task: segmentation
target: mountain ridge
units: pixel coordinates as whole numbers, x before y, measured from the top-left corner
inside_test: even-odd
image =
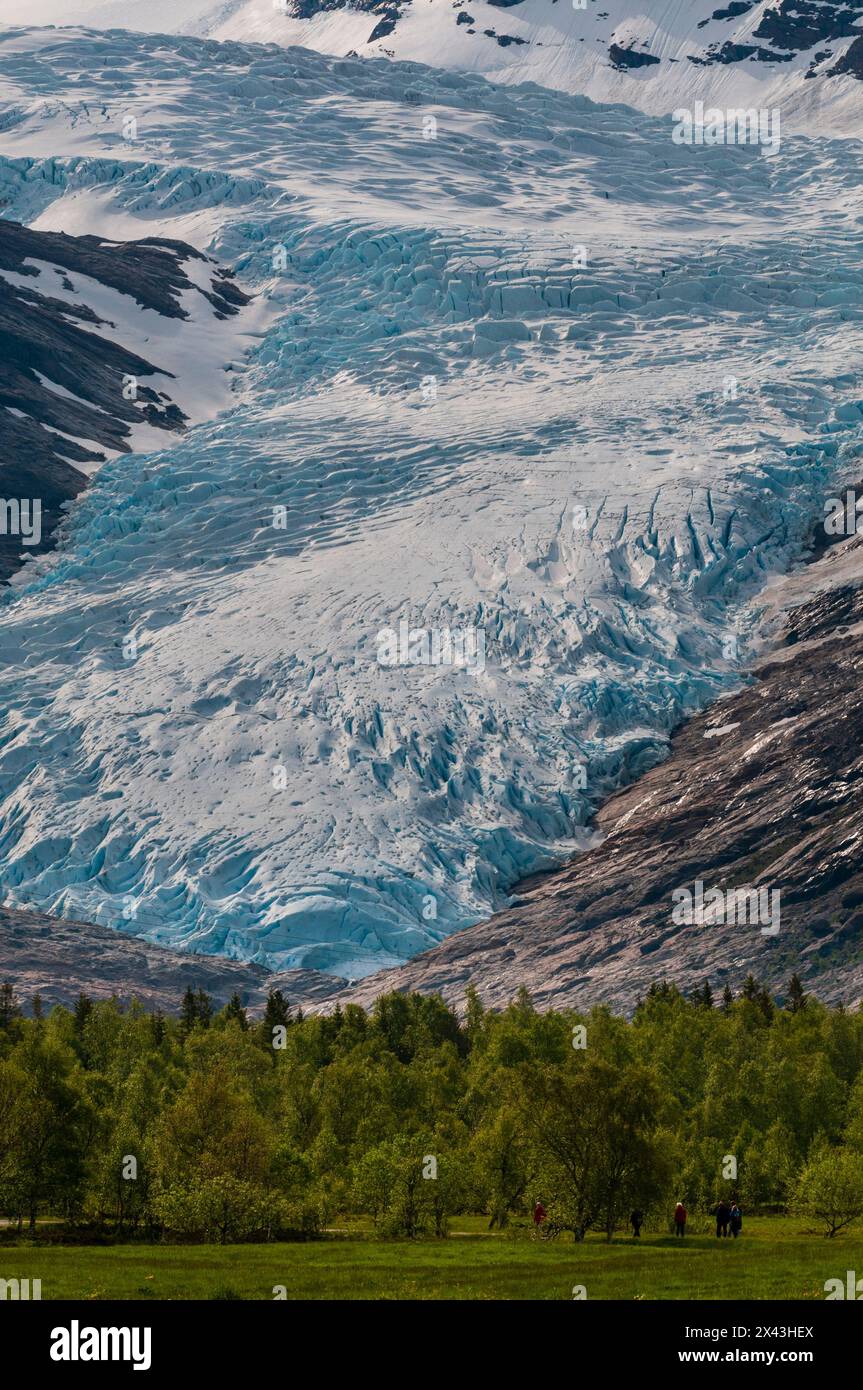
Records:
[[[636,0],[473,0],[230,0],[156,0],[144,11],[131,0],[34,0],[27,19],[31,24],[77,24],[299,46],[335,56],[384,57],[484,75],[504,84],[531,82],[607,102],[622,102],[651,114],[665,114],[701,99],[707,107],[780,106],[786,127],[804,133],[861,137],[861,93],[857,84],[863,77],[863,0],[663,0],[646,11]],[[0,25],[17,23],[17,0],[0,0]]]

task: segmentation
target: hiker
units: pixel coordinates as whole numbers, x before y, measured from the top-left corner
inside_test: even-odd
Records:
[[[726,1238],[729,1233],[729,1223],[731,1214],[731,1210],[727,1201],[723,1198],[719,1203],[715,1211],[716,1221],[716,1236]]]
[[[533,1218],[536,1234],[540,1234],[541,1225],[546,1219],[547,1213],[541,1201],[537,1200],[533,1212]]]
[[[633,1230],[633,1234],[635,1238],[640,1238],[640,1232],[643,1221],[643,1213],[637,1209],[631,1213],[630,1220]]]
[[[742,1213],[739,1205],[735,1202],[730,1211],[730,1228],[732,1236],[736,1239],[742,1230]]]
[[[681,1200],[676,1205],[674,1214],[675,1236],[685,1237],[685,1228],[687,1217],[687,1211]]]

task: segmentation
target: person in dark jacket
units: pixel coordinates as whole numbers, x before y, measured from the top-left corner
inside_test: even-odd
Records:
[[[723,1198],[719,1203],[715,1211],[716,1221],[716,1236],[726,1238],[729,1233],[729,1225],[731,1213],[731,1209],[728,1202]]]
[[[687,1211],[681,1200],[676,1205],[674,1214],[675,1236],[685,1237],[685,1229],[687,1217]]]
[[[633,1234],[635,1238],[639,1238],[642,1224],[643,1224],[643,1214],[640,1210],[636,1209],[631,1213],[630,1220],[633,1230]]]
[[[730,1211],[730,1228],[732,1236],[736,1239],[742,1230],[742,1213],[739,1205],[735,1202]]]

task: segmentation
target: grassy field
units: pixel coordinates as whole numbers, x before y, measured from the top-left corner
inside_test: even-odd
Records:
[[[41,1279],[43,1300],[272,1299],[274,1286],[285,1285],[288,1299],[486,1299],[572,1299],[574,1285],[584,1285],[589,1299],[824,1299],[824,1281],[855,1269],[863,1277],[863,1234],[857,1231],[829,1242],[796,1218],[750,1218],[739,1241],[718,1241],[710,1234],[689,1234],[682,1243],[670,1235],[645,1232],[639,1242],[622,1236],[611,1245],[592,1235],[582,1246],[562,1237],[554,1241],[537,1241],[525,1230],[500,1235],[487,1233],[484,1218],[455,1218],[449,1239],[387,1244],[364,1232],[337,1233],[313,1243],[236,1246],[56,1246],[21,1243],[0,1245],[0,1277]]]

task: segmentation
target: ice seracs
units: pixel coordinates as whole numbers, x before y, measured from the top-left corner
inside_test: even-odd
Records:
[[[742,679],[748,598],[793,558],[823,500],[858,482],[860,427],[853,362],[863,347],[859,148],[852,142],[799,138],[785,130],[774,158],[749,145],[675,145],[671,120],[534,87],[498,87],[471,73],[200,38],[37,30],[0,35],[0,88],[9,108],[0,173],[7,212],[43,229],[182,240],[237,270],[243,289],[267,305],[237,390],[218,416],[102,466],[75,506],[52,566],[5,604],[0,623],[0,885],[7,901],[233,959],[361,976],[414,955],[503,905],[513,882],[586,846],[595,802],[661,759],[676,721]],[[484,663],[379,663],[378,633],[427,633],[484,633]],[[194,396],[195,358],[173,362],[177,392]]]

